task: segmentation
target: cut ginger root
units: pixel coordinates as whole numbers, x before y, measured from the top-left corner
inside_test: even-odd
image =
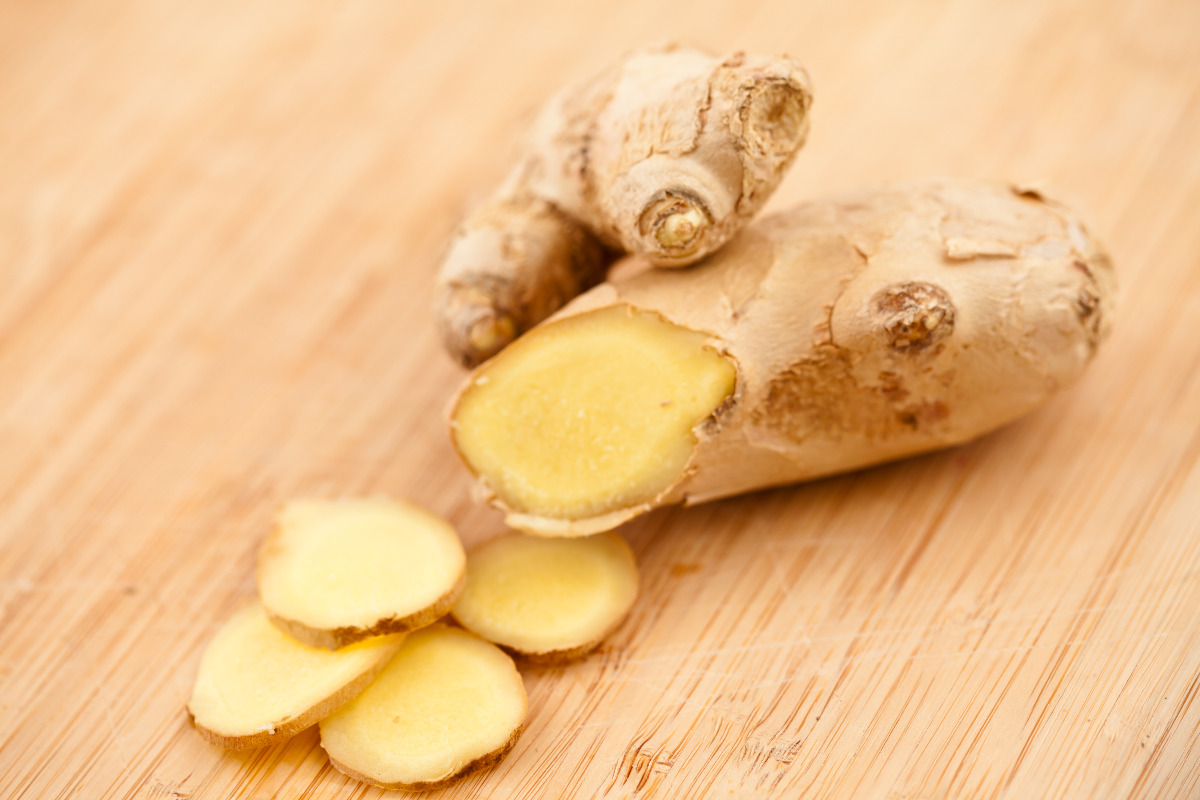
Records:
[[[436,294],[437,322],[447,350],[465,366],[476,366],[584,290],[601,281],[611,262],[621,253],[639,253],[658,266],[676,267],[692,264],[727,243],[771,196],[807,136],[812,98],[807,74],[791,59],[738,53],[721,58],[687,47],[670,45],[633,51],[596,77],[566,89],[547,102],[535,121],[522,154],[502,186],[457,229],[441,267]]]
[[[407,503],[375,499],[325,501],[300,501],[289,504],[279,515],[275,528],[260,550],[258,589],[265,610],[277,627],[310,646],[335,649],[369,637],[415,629],[430,624],[447,612],[461,591],[465,578],[465,554],[455,530],[442,519]]]
[[[452,611],[454,618],[467,629],[536,663],[564,663],[586,655],[614,630],[627,615],[637,595],[638,577],[635,559],[626,542],[615,533],[572,539],[551,539],[511,533],[492,540],[468,555],[467,586]]]
[[[367,640],[335,652],[310,647],[292,639],[271,625],[262,607],[256,603],[242,608],[223,626],[204,652],[188,707],[196,729],[211,743],[235,750],[262,747],[290,737],[313,724],[355,696],[369,684],[399,648],[402,636],[394,635]]]
[[[485,497],[506,512],[508,525],[537,535],[572,536],[602,532],[661,504],[697,502],[841,472],[968,441],[1018,418],[1079,377],[1109,330],[1116,287],[1108,255],[1071,212],[1031,190],[964,180],[932,180],[817,201],[754,223],[720,252],[687,270],[626,269],[626,277],[595,287],[471,374],[451,410],[451,436]]]
[[[321,742],[335,768],[354,778],[388,790],[417,790],[433,788],[498,761],[517,741],[527,713],[527,700],[522,680],[509,656],[493,645],[465,631],[438,625],[409,634],[393,659],[365,692],[320,723]]]

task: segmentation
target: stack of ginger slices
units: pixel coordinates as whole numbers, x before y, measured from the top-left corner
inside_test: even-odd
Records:
[[[466,555],[454,529],[437,516],[404,502],[376,499],[295,502],[284,508],[259,554],[258,601],[239,610],[216,634],[202,657],[188,709],[197,730],[212,743],[234,750],[276,744],[316,723],[332,764],[345,774],[385,789],[419,790],[436,787],[497,761],[515,744],[526,718],[528,698],[511,654],[535,663],[562,663],[585,656],[622,622],[636,598],[638,578],[633,554],[615,533],[572,539],[544,539],[508,532]],[[448,611],[459,626],[439,622]]]

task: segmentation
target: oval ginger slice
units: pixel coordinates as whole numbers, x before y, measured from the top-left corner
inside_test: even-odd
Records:
[[[388,790],[429,789],[496,762],[516,743],[528,708],[523,682],[511,659],[501,650],[466,631],[439,625],[411,633],[393,659],[366,691],[320,724],[321,742],[334,766],[347,775]]]
[[[619,305],[560,319],[528,333],[483,366],[471,378],[452,410],[451,434],[457,450],[491,495],[509,512],[507,524],[529,532],[555,536],[580,536],[608,530],[654,504],[684,476],[697,446],[697,433],[736,390],[736,367],[732,361],[709,347],[710,335],[667,322],[657,314]]]
[[[638,574],[634,556],[622,538],[614,532],[581,538],[553,539],[510,533],[489,542],[468,555],[466,588],[451,612],[464,627],[523,656],[539,663],[559,663],[577,659],[593,649],[620,624],[633,605],[638,590]]]
[[[275,626],[311,646],[335,649],[371,636],[410,630],[430,624],[446,613],[463,588],[466,555],[454,529],[441,518],[407,503],[378,499],[292,502],[283,509],[259,556],[258,593]]]
[[[357,694],[370,683],[400,646],[402,636],[387,636],[365,641],[335,652],[310,647],[292,639],[271,625],[262,607],[256,603],[241,609],[225,624],[209,644],[201,660],[188,708],[196,728],[211,743],[234,749],[261,747],[286,739],[313,724]]]

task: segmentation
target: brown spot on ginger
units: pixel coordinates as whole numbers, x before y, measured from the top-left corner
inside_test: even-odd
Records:
[[[757,423],[774,430],[794,442],[801,442],[813,434],[832,435],[864,433],[873,438],[887,438],[897,426],[897,419],[892,410],[892,400],[887,390],[879,391],[860,386],[854,378],[850,354],[832,345],[821,345],[815,349],[812,356],[789,367],[772,380],[761,407],[752,414]]]
[[[955,316],[954,306],[946,292],[939,287],[924,282],[909,282],[889,287],[881,292],[874,301],[874,309],[878,316],[881,327],[892,349],[908,354],[914,354],[925,350],[950,336],[954,328]]]

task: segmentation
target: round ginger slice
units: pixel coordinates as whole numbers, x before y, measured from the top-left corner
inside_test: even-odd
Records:
[[[402,635],[379,637],[333,652],[301,644],[275,628],[258,602],[241,609],[220,630],[204,652],[187,708],[197,729],[209,742],[232,749],[246,749],[265,746],[288,738],[315,723],[363,690],[386,664],[401,644]]]
[[[638,574],[634,556],[625,541],[615,532],[579,538],[545,538],[513,533],[496,538],[468,555],[466,588],[451,613],[467,629],[537,663],[561,663],[579,658],[592,650],[622,622],[634,603],[638,589]]]
[[[446,613],[463,588],[466,556],[455,530],[441,518],[407,503],[377,499],[355,499],[330,501],[296,501],[285,507],[259,555],[258,588],[263,605],[275,626],[307,644],[332,650],[372,636],[416,629],[432,623]]]
[[[495,764],[517,742],[527,711],[527,699],[522,680],[509,655],[465,630],[438,625],[410,633],[396,655],[366,691],[320,724],[321,741],[332,763],[340,772],[387,790],[421,790],[443,785],[472,771]]]
[[[698,430],[735,391],[736,369],[732,361],[709,347],[710,335],[667,322],[657,314],[621,304],[549,322],[519,339],[474,373],[452,411],[452,435],[459,454],[508,514],[509,525],[532,533],[568,536],[585,535],[609,529],[655,503],[687,475],[687,468],[696,448]]]

